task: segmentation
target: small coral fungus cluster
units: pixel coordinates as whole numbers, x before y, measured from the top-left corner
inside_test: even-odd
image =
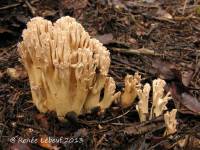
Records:
[[[140,83],[141,77],[139,76],[137,72],[134,76],[128,74],[125,78],[125,88],[120,100],[122,107],[126,107],[131,106],[137,96],[139,100],[139,101],[137,105],[136,106],[139,116],[141,122],[145,121],[150,120],[163,114],[165,110],[168,110],[167,109],[166,105],[171,98],[169,91],[168,93],[164,95],[164,87],[166,84],[164,80],[158,78],[158,79],[153,80],[152,87],[152,106],[149,114],[148,106],[151,88],[150,84],[146,83],[144,86]],[[166,130],[164,134],[165,135],[167,135],[172,134],[176,132],[176,127],[177,123],[176,118],[176,113],[177,111],[178,110],[174,109],[170,112],[168,112],[168,111],[164,114],[164,118],[166,126]]]
[[[89,112],[94,108],[98,106],[102,112],[111,105],[114,100],[118,99],[122,107],[129,107],[138,96],[139,101],[136,107],[141,121],[145,121],[161,115],[166,108],[165,106],[170,98],[168,93],[164,96],[164,91],[165,81],[160,79],[154,80],[152,84],[153,93],[152,100],[152,107],[149,114],[148,106],[149,100],[149,94],[151,90],[151,86],[147,83],[143,86],[141,83],[141,76],[137,73],[133,76],[128,74],[125,78],[125,87],[123,92],[116,92],[116,87],[115,82],[112,77],[108,77],[108,73],[110,64],[110,53],[99,41],[90,37],[81,24],[77,23],[75,19],[70,17],[62,17],[53,23],[40,17],[37,17],[28,22],[27,27],[23,32],[23,41],[18,46],[18,51],[29,77],[30,84],[33,102],[40,112],[54,111],[61,120],[68,112],[74,112],[78,115]],[[171,118],[175,118],[175,110],[172,117],[169,117],[171,113],[167,113],[165,117],[168,123],[174,121],[169,119]],[[170,129],[165,132],[171,133]]]

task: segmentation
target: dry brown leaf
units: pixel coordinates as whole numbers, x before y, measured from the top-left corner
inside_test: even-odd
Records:
[[[28,144],[20,143],[16,143],[12,145],[11,145],[9,149],[10,150],[32,150],[29,146]]]
[[[195,73],[194,72],[192,69],[193,68],[188,69],[184,71],[180,71],[180,69],[177,69],[177,67],[175,63],[172,63],[164,61],[157,59],[154,61],[153,61],[152,65],[153,69],[149,71],[152,71],[152,73],[156,73],[160,78],[167,80],[175,80],[176,82],[180,82],[182,84],[187,87],[190,83]]]
[[[173,18],[171,14],[169,14],[166,10],[159,8],[156,14],[157,14],[158,17],[160,17],[168,19],[172,19]]]
[[[76,10],[85,8],[87,6],[88,2],[88,0],[61,0],[60,2],[62,7],[64,8],[62,9],[72,9]]]
[[[189,70],[187,71],[182,72],[182,81],[183,85],[187,87],[190,83],[192,79],[194,72],[195,71]]]
[[[112,33],[107,33],[109,34],[97,35],[96,37],[99,41],[105,45],[105,44],[109,44],[109,43],[113,42],[113,37]]]
[[[183,113],[194,114],[199,114],[200,112],[200,101],[198,100],[190,94],[189,93],[182,84],[180,84],[173,82],[170,86],[170,91],[176,105],[177,109]]]
[[[43,114],[36,114],[35,119],[36,117],[36,119],[43,128],[48,129],[49,129],[49,124],[47,119],[49,119]]]
[[[196,113],[200,114],[200,101],[198,100],[196,100],[198,99],[194,97],[188,93],[182,93],[181,96],[181,103],[185,106],[190,110]]]
[[[162,79],[167,80],[171,80],[176,78],[176,75],[174,71],[171,70],[174,70],[176,67],[177,66],[173,63],[166,62],[159,59],[155,59],[152,63],[153,70],[149,70],[152,71],[154,73],[155,73]]]

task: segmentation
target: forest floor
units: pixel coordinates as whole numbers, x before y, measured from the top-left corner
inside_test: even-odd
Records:
[[[200,110],[200,76],[200,1],[196,0],[62,0],[58,1],[52,0],[1,0],[0,3],[0,149],[24,150],[43,149],[126,149],[142,150],[165,149],[200,149],[200,118],[199,114]],[[167,105],[169,111],[175,108],[178,110],[177,117],[178,124],[176,133],[170,136],[164,137],[165,126],[163,115],[148,121],[140,123],[138,114],[135,108],[135,102],[130,108],[122,109],[119,105],[113,104],[102,116],[95,113],[80,116],[77,118],[72,118],[67,122],[59,122],[54,113],[41,114],[31,102],[31,94],[27,75],[24,73],[17,79],[13,79],[7,72],[7,68],[15,68],[24,72],[23,66],[19,60],[19,56],[17,52],[17,43],[22,40],[21,36],[23,28],[26,28],[26,24],[33,16],[41,16],[52,21],[56,21],[59,18],[67,15],[74,17],[82,24],[92,37],[96,37],[108,48],[111,53],[111,64],[109,74],[116,80],[117,90],[122,90],[124,86],[124,78],[126,74],[134,74],[137,70],[142,76],[142,82],[148,82],[151,84],[153,79],[160,78],[165,79],[169,88],[172,89],[172,98]],[[64,138],[63,142],[43,143],[39,143],[38,139],[46,139],[47,137],[58,138]],[[31,139],[38,141],[36,142],[25,141]],[[24,142],[19,142],[20,137]]]

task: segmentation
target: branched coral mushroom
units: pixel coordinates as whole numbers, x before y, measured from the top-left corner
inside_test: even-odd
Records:
[[[140,119],[141,123],[143,121],[150,120],[155,117],[157,117],[163,114],[164,110],[168,110],[167,109],[166,105],[168,102],[170,98],[171,100],[170,93],[169,91],[165,96],[164,93],[164,87],[166,84],[167,83],[163,80],[159,78],[154,80],[153,81],[152,85],[153,89],[152,104],[150,115],[148,112],[148,103],[149,95],[151,88],[149,84],[147,82],[144,86],[143,90],[139,89],[137,91],[139,99],[138,106],[137,104],[136,108],[139,114]],[[146,117],[149,116],[149,118]]]
[[[163,80],[158,78],[158,79],[153,80],[153,84],[152,82],[153,88],[153,103],[151,108],[150,119],[152,119],[152,118],[160,116],[163,112],[164,110],[168,110],[167,109],[166,105],[171,98],[170,96],[170,92],[168,92],[165,96],[164,93],[164,87],[166,84],[167,83]]]
[[[177,109],[173,109],[171,112],[167,111],[164,115],[165,124],[166,126],[166,130],[164,134],[165,136],[168,135],[173,134],[177,131],[176,126],[177,126],[177,122],[176,117]]]
[[[141,122],[146,121],[147,121],[149,113],[148,110],[149,92],[150,94],[151,86],[147,83],[146,83],[143,88],[143,90],[141,89],[138,90],[138,94],[139,100],[138,105],[136,105],[136,108],[139,114],[140,120]]]
[[[130,104],[131,106],[137,96],[137,91],[140,87],[141,86],[140,81],[141,81],[141,77],[138,73],[137,71],[134,75],[135,76],[129,75],[128,74],[125,78],[125,86],[124,91],[121,96],[121,102],[120,100],[121,106],[125,108],[130,106]]]
[[[141,122],[148,120],[150,120],[155,117],[157,117],[163,114],[164,110],[168,109],[167,108],[166,105],[171,98],[170,96],[170,92],[168,92],[165,96],[164,93],[164,87],[166,84],[167,83],[163,80],[158,78],[158,79],[153,80],[152,86],[153,88],[153,95],[152,99],[153,103],[151,108],[151,112],[149,114],[148,108],[148,104],[151,87],[148,83],[145,84],[142,90],[142,84],[140,83],[141,77],[137,72],[134,76],[130,75],[127,75],[125,78],[125,86],[124,91],[121,97],[121,106],[123,107],[127,107],[131,105],[133,105],[132,104],[138,95],[139,101],[137,106],[136,104],[136,108],[138,112],[140,119]]]
[[[83,113],[88,112],[93,108],[98,106],[103,110],[111,105],[112,101],[120,95],[120,93],[115,93],[115,82],[111,77],[107,77],[110,64],[110,53],[98,40],[90,38],[89,34],[84,29],[74,18],[68,17],[63,17],[59,19],[53,24],[51,22],[40,17],[37,17],[28,22],[27,27],[23,32],[23,41],[18,46],[18,51],[22,59],[22,61],[28,73],[31,89],[33,102],[41,112],[55,111],[60,118],[64,117],[69,112],[73,111],[79,115]],[[103,89],[104,91],[104,96],[101,102],[100,100],[100,94]]]

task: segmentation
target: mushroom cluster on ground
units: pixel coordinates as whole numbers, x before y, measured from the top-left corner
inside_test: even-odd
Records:
[[[135,75],[127,75],[125,78],[125,86],[123,92],[116,92],[116,87],[114,79],[108,76],[108,73],[111,61],[109,51],[98,40],[91,38],[81,25],[73,18],[67,16],[59,19],[54,23],[40,17],[35,17],[28,22],[27,29],[24,30],[22,35],[23,41],[18,44],[18,51],[22,61],[28,74],[32,95],[33,102],[40,112],[55,111],[59,119],[63,119],[67,113],[74,112],[78,115],[91,112],[92,109],[99,107],[101,112],[103,112],[107,108],[117,99],[121,107],[126,108],[132,105],[138,97],[139,101],[136,106],[141,122],[146,121],[163,114],[166,109],[167,111],[166,104],[170,98],[171,100],[170,93],[164,94],[165,81],[161,79],[154,79],[152,85],[152,106],[149,114],[149,110],[148,110],[151,87],[147,82],[144,86],[141,83],[141,77],[136,71]],[[176,109],[171,112],[167,112],[164,116],[167,128],[166,129],[165,135],[174,133],[176,130]]]

